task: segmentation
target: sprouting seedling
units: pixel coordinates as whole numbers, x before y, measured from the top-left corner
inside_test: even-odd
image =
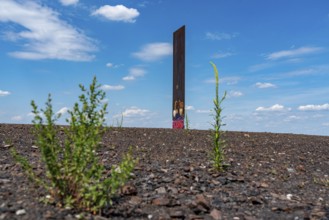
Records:
[[[117,127],[120,128],[122,128],[123,124],[123,122],[124,116],[122,112],[121,117],[120,121],[118,118],[116,122],[117,123]]]
[[[226,97],[226,90],[224,93],[223,97],[219,98],[218,90],[219,88],[219,81],[218,70],[215,64],[211,62],[210,62],[213,67],[215,76],[216,91],[215,89],[216,94],[214,100],[213,99],[214,107],[213,109],[214,111],[213,119],[214,118],[213,130],[214,134],[213,135],[213,140],[212,161],[215,169],[219,171],[223,171],[225,165],[224,164],[224,155],[225,141],[223,140],[221,127],[223,126],[221,112],[222,114],[222,109],[221,105],[224,100]]]
[[[189,120],[188,115],[186,110],[185,115],[185,128],[188,132],[189,130]]]

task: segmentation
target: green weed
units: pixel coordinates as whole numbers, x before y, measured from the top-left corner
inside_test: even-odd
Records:
[[[120,119],[116,119],[116,125],[118,128],[122,128],[123,124],[123,121],[124,117],[122,113],[121,115],[121,119],[119,120]]]
[[[219,99],[218,89],[219,85],[219,81],[218,72],[216,65],[214,63],[210,62],[213,67],[215,76],[216,90],[216,95],[214,101],[213,99],[214,107],[214,113],[213,118],[214,116],[213,133],[213,148],[211,153],[213,165],[215,169],[219,171],[223,171],[225,166],[224,161],[224,155],[225,141],[224,141],[222,136],[223,132],[221,129],[222,125],[223,127],[221,112],[222,114],[222,109],[221,105],[224,100],[226,97],[226,90],[222,98]]]
[[[189,126],[189,120],[187,112],[185,110],[185,127],[186,131],[189,131],[190,127]]]
[[[41,151],[42,160],[45,165],[46,175],[43,179],[38,177],[34,172],[32,167],[26,158],[20,155],[13,149],[12,153],[15,159],[19,162],[30,178],[43,187],[47,189],[58,205],[74,208],[81,210],[90,211],[94,213],[101,211],[102,208],[111,205],[111,198],[117,191],[129,178],[134,166],[137,161],[133,159],[131,150],[124,156],[122,162],[117,166],[112,168],[110,176],[104,176],[105,168],[100,162],[96,152],[100,144],[101,138],[105,130],[104,127],[107,104],[102,104],[105,97],[105,92],[101,90],[97,82],[95,76],[88,90],[82,85],[79,86],[83,93],[79,97],[79,102],[75,103],[73,109],[69,111],[70,118],[66,119],[70,126],[64,128],[65,136],[64,142],[59,141],[58,134],[59,129],[54,123],[62,116],[53,112],[51,95],[49,94],[45,109],[39,109],[33,100],[31,103],[33,109],[34,117],[33,123],[38,146]]]

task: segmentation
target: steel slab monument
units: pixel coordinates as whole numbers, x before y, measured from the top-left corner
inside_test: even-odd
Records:
[[[172,127],[175,129],[184,129],[185,105],[185,26],[183,26],[177,30],[173,34],[173,100],[172,107],[173,111],[172,120],[173,120]]]

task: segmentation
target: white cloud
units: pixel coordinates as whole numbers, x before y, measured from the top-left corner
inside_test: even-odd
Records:
[[[134,23],[139,15],[140,14],[137,9],[132,8],[128,8],[123,5],[118,5],[114,6],[108,5],[104,5],[92,13],[92,15],[97,16],[102,16],[109,20],[114,21],[121,21],[130,23]]]
[[[14,116],[10,119],[13,121],[19,121],[23,120],[23,117],[19,115],[15,116]]]
[[[143,61],[151,62],[152,61],[156,61],[162,59],[162,58],[167,56],[172,55],[173,51],[172,45],[170,43],[160,42],[158,43],[152,43],[145,45],[141,48],[141,51],[133,53],[132,55],[137,58]]]
[[[106,66],[110,68],[111,67],[113,67],[113,63],[107,63]]]
[[[186,105],[185,110],[194,110],[196,109],[192,106],[187,106]]]
[[[276,88],[276,85],[275,85],[271,83],[265,83],[257,82],[255,85],[256,87],[261,89],[268,88]]]
[[[60,0],[61,4],[65,6],[74,5],[78,3],[80,1],[78,0]]]
[[[69,108],[65,107],[61,108],[58,112],[57,110],[56,114],[60,114],[63,115],[68,112]]]
[[[8,91],[6,91],[0,90],[0,98],[2,96],[6,96],[12,94]]]
[[[211,57],[211,58],[218,59],[229,57],[234,55],[234,53],[228,52],[220,52],[213,54]]]
[[[30,112],[26,115],[29,117],[35,117],[35,114],[32,112]]]
[[[114,64],[110,62],[108,62],[107,64],[106,62],[106,67],[111,68],[118,68],[124,65],[122,64]]]
[[[266,63],[256,64],[251,66],[247,69],[251,72],[255,72],[269,68],[273,66],[275,64],[268,62],[270,63]]]
[[[329,110],[329,105],[327,102],[326,104],[320,105],[308,105],[300,106],[299,105],[298,110],[303,111],[314,111],[325,110]]]
[[[145,69],[138,67],[134,67],[130,69],[129,72],[128,76],[123,77],[122,79],[126,81],[134,80],[138,77],[140,77],[144,76],[146,72]]]
[[[329,126],[329,122],[325,123],[322,123],[323,126]]]
[[[205,114],[206,113],[211,113],[211,111],[209,110],[197,109],[196,112],[197,113]]]
[[[229,40],[238,36],[238,33],[225,33],[211,32],[207,32],[206,35],[206,39],[215,40]]]
[[[284,77],[290,77],[301,76],[314,75],[329,74],[329,65],[317,65],[315,66],[314,66],[307,68],[300,69],[288,72],[285,72],[281,74]]]
[[[292,109],[290,108],[286,108],[282,105],[278,104],[276,104],[270,107],[260,107],[256,108],[256,111],[286,111],[286,110],[290,111]]]
[[[231,91],[228,93],[228,97],[238,97],[243,96],[243,93],[239,91]]]
[[[59,14],[51,9],[31,1],[18,2],[11,0],[4,1],[0,1],[0,8],[5,9],[0,12],[0,22],[11,22],[21,26],[25,29],[21,31],[7,33],[6,35],[10,37],[5,40],[18,41],[22,41],[22,50],[8,53],[15,58],[35,60],[46,59],[54,59],[74,61],[90,61],[95,57],[89,54],[97,49],[91,39],[87,37],[82,33],[64,21],[59,19]]]
[[[288,122],[295,121],[301,119],[301,117],[294,115],[290,115],[292,116],[288,116],[284,121]]]
[[[135,80],[135,77],[133,76],[126,76],[122,78],[124,81],[130,81]]]
[[[300,48],[289,50],[284,50],[272,53],[268,55],[267,54],[267,59],[270,60],[275,60],[285,58],[292,58],[297,57],[303,55],[311,54],[319,52],[323,50],[325,48],[317,47],[300,47]]]
[[[123,90],[125,87],[121,85],[111,86],[113,85],[104,85],[100,88],[106,91],[111,90]]]
[[[122,114],[123,116],[124,117],[129,117],[140,116],[144,116],[150,112],[149,110],[145,109],[141,109],[137,107],[133,106],[134,107],[131,107],[127,109],[121,114],[120,113],[120,118]]]

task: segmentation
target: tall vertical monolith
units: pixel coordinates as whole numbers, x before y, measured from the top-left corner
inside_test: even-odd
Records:
[[[185,25],[184,25],[173,33],[173,87],[172,120],[173,122],[171,126],[175,129],[184,129],[185,105]]]

